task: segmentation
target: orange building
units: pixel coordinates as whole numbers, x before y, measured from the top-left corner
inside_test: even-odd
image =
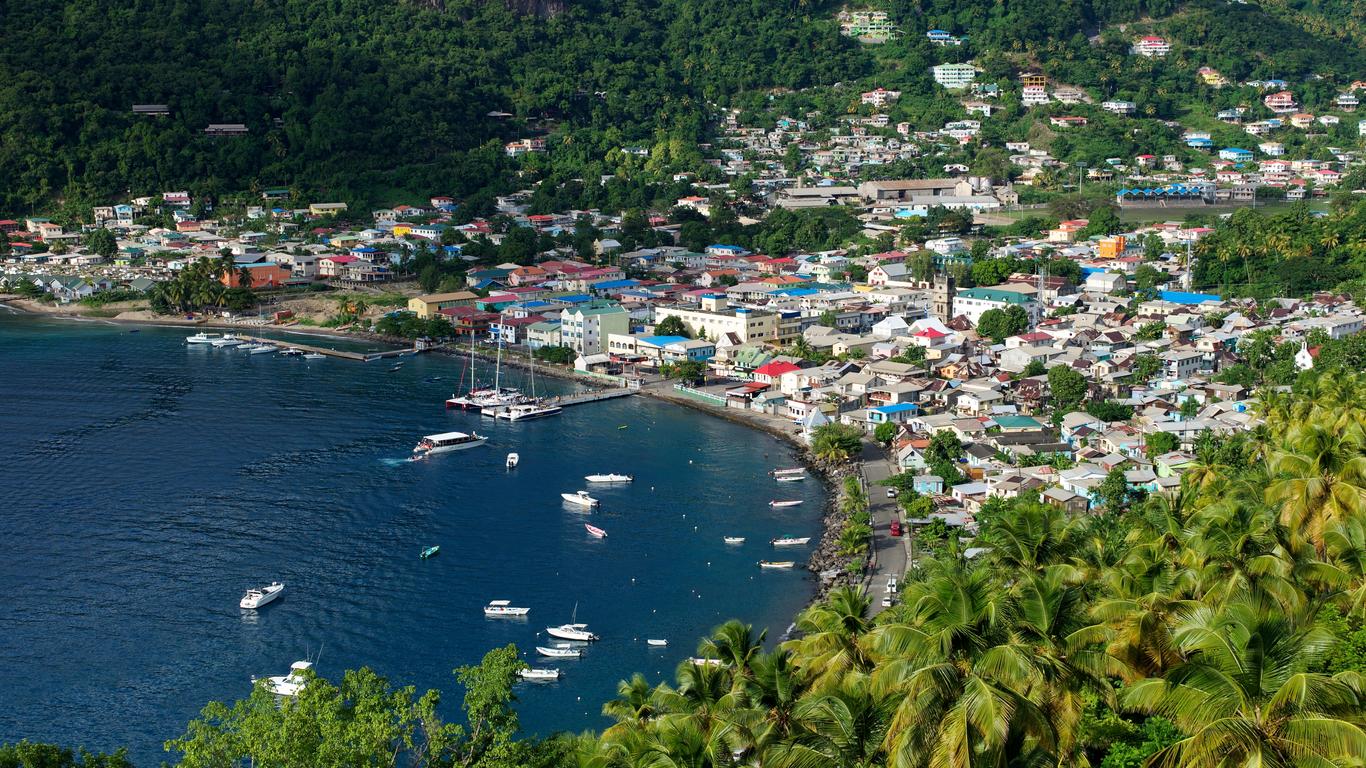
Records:
[[[278,287],[290,279],[292,275],[291,269],[272,262],[241,265],[234,269],[231,273],[223,275],[219,280],[228,288],[240,287],[241,283],[240,278],[241,270],[245,267],[251,276],[250,287],[255,288]]]
[[[1098,243],[1098,257],[1102,259],[1115,259],[1120,257],[1124,254],[1126,246],[1125,237],[1117,235],[1109,238],[1101,239]]]

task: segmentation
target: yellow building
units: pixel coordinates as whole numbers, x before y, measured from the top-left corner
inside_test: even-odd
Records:
[[[469,291],[459,291],[450,293],[432,294],[415,297],[409,300],[408,309],[423,319],[428,319],[442,310],[447,308],[472,304],[479,298],[477,294]]]
[[[401,237],[410,233],[413,227],[413,225],[409,223],[395,223],[391,231],[391,234],[396,237]]]
[[[678,317],[694,337],[705,336],[708,340],[719,341],[725,334],[733,334],[740,344],[753,342],[782,344],[795,340],[798,324],[781,323],[781,316],[771,311],[742,308],[729,308],[727,300],[724,296],[708,296],[702,298],[700,307],[695,309],[681,306],[663,306],[655,308],[655,319],[656,325],[668,317]]]
[[[347,203],[341,202],[336,203],[314,203],[309,206],[310,213],[314,215],[334,215],[346,211],[348,207]]]
[[[1105,238],[1098,241],[1098,257],[1102,259],[1114,259],[1119,258],[1124,255],[1126,244],[1124,236],[1117,235],[1109,238]]]

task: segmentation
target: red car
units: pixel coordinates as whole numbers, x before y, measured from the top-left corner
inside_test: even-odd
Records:
[[[890,533],[893,537],[897,537],[901,536],[901,525],[899,519],[893,519],[890,524]]]

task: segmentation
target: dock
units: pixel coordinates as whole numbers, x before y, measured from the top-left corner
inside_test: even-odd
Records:
[[[548,404],[566,407],[602,401],[630,396],[636,393],[636,390],[623,388],[611,390],[589,392],[552,398],[547,401]]]
[[[396,357],[414,353],[417,349],[398,349],[379,352],[364,352],[346,351],[300,343],[294,341],[275,338],[259,337],[239,333],[237,337],[258,343],[263,343],[284,348],[290,348],[302,350],[306,353],[313,353],[360,362],[369,362],[380,359]]]

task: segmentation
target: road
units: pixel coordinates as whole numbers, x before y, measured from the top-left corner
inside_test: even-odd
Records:
[[[901,582],[908,565],[908,550],[905,537],[894,538],[889,535],[889,523],[900,510],[895,500],[886,496],[886,487],[878,484],[893,474],[893,467],[887,459],[885,451],[877,444],[865,443],[860,458],[863,474],[866,481],[874,532],[873,541],[876,559],[870,590],[874,600],[872,611],[875,615],[883,610],[882,602],[888,577],[893,575]]]

